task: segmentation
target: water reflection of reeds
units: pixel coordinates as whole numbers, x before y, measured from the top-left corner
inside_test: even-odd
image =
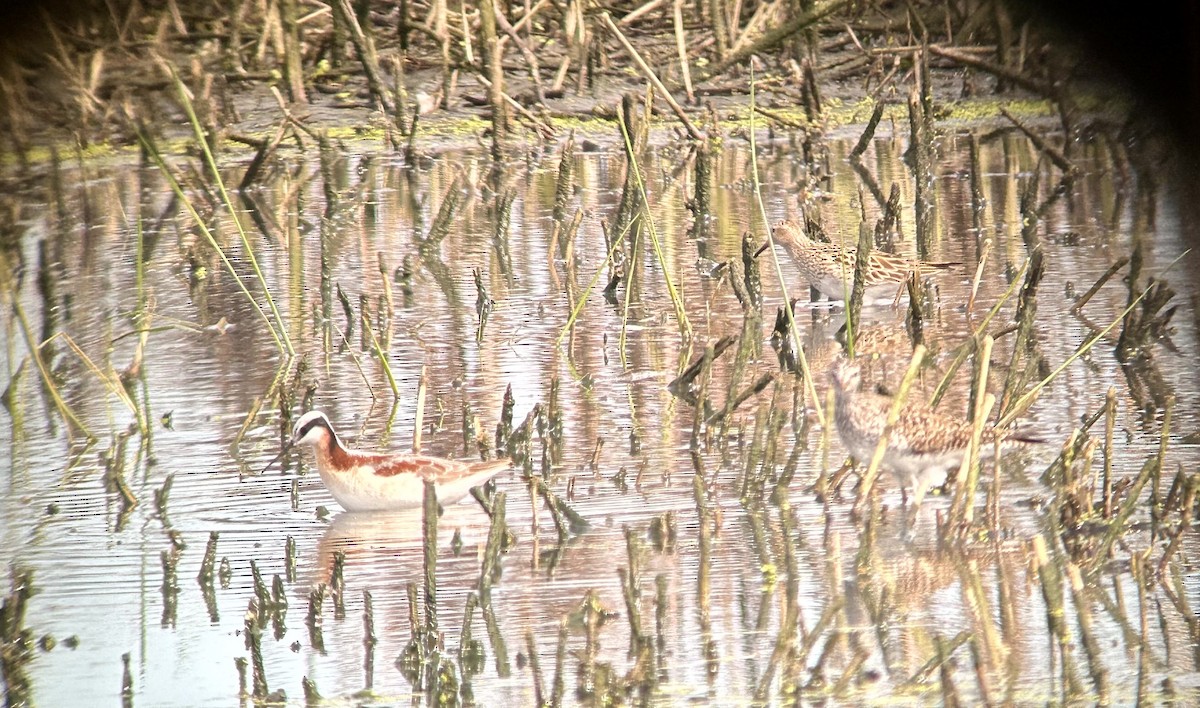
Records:
[[[479,153],[434,154],[417,167],[325,148],[321,158],[277,157],[249,193],[255,207],[239,213],[299,358],[286,362],[229,273],[154,172],[89,167],[87,175],[62,168],[63,193],[22,224],[21,258],[50,280],[40,285],[6,256],[3,299],[21,304],[41,351],[63,401],[100,440],[90,449],[64,443],[64,425],[11,315],[5,321],[10,423],[0,434],[11,464],[0,512],[4,559],[35,572],[22,621],[30,637],[79,635],[79,649],[44,651],[19,667],[45,703],[64,697],[61,676],[112,694],[121,654],[131,652],[136,699],[167,703],[181,684],[199,701],[220,702],[238,694],[238,671],[252,598],[259,659],[244,666],[245,681],[299,695],[302,676],[324,697],[347,697],[365,686],[397,701],[412,689],[393,663],[413,641],[409,584],[422,588],[421,519],[343,515],[303,461],[260,475],[292,413],[311,403],[329,411],[359,448],[408,449],[419,419],[424,451],[458,458],[519,444],[523,471],[500,480],[512,542],[484,596],[479,582],[491,527],[475,503],[446,508],[438,527],[434,646],[454,655],[459,677],[481,703],[635,695],[727,701],[839,694],[850,699],[951,696],[984,701],[1135,697],[1134,681],[1152,696],[1178,673],[1194,671],[1191,573],[1192,449],[1178,440],[1195,434],[1197,379],[1186,363],[1198,352],[1187,282],[1167,274],[1179,298],[1152,297],[1052,381],[1021,419],[1050,441],[1048,447],[981,468],[978,526],[950,514],[954,498],[933,499],[912,519],[887,474],[875,493],[855,503],[861,468],[836,476],[845,450],[818,426],[811,397],[763,344],[782,297],[774,278],[760,271],[761,306],[745,297],[746,248],[762,242],[765,226],[745,195],[749,163],[742,147],[728,144],[719,156],[651,149],[639,154],[662,255],[652,253],[649,236],[620,243],[621,268],[606,261],[615,243],[605,224],[628,196],[623,150],[562,154],[534,151],[511,164],[500,188]],[[951,133],[938,143],[924,256],[964,264],[928,289],[920,339],[931,352],[909,395],[966,418],[982,390],[1013,407],[1043,375],[1119,316],[1179,250],[1167,200],[1149,220],[1146,198],[1128,198],[1105,151],[1073,155],[1081,173],[1058,198],[1056,176],[1018,134]],[[767,219],[818,218],[827,234],[854,234],[886,209],[842,158],[850,144],[828,141],[833,166],[819,198],[796,199],[802,164],[784,150],[765,149],[759,160]],[[866,306],[853,339],[871,382],[895,390],[913,354],[904,311]],[[885,239],[901,253],[916,255],[915,188],[894,135],[871,141],[861,161],[884,195],[899,194],[899,219]],[[842,308],[799,301],[794,316],[818,398],[825,396],[829,366],[843,355]],[[983,314],[1028,282],[1029,211],[1034,208],[1043,261],[1034,308],[1014,295],[984,327]],[[212,204],[204,216],[240,280],[251,276],[228,214]],[[560,532],[544,504],[556,497],[591,525]],[[983,333],[996,336],[983,389],[971,379]],[[127,432],[133,415],[111,383],[115,379],[150,423],[149,436]],[[695,337],[682,337],[664,272],[676,283]],[[1078,307],[1074,300],[1124,257],[1134,260]],[[685,396],[666,386],[692,362],[702,362]],[[137,214],[143,214],[143,270],[134,269]],[[612,302],[585,284],[616,275]],[[781,262],[790,293],[804,292],[792,267]],[[278,627],[267,621],[283,597],[290,611]],[[728,334],[730,345],[705,360],[706,348]],[[704,229],[687,200],[705,199]],[[574,306],[580,306],[569,335],[556,346]],[[961,346],[962,363],[935,397]],[[427,389],[423,413],[415,414],[420,379]],[[117,474],[139,505],[122,502]]]

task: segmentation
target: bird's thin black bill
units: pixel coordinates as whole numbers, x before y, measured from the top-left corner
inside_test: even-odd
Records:
[[[274,458],[264,467],[260,473],[261,474],[265,473],[288,453],[292,447],[291,441],[284,445],[279,454]]]

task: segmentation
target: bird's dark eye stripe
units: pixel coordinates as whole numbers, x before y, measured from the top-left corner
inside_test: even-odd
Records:
[[[309,422],[301,428],[297,437],[302,438],[311,430],[319,425],[323,424],[324,421],[319,418],[313,420]]]

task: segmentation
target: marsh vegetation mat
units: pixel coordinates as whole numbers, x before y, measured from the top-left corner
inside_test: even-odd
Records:
[[[1022,135],[951,132],[939,139],[928,258],[962,264],[927,283],[921,339],[929,353],[910,397],[927,399],[993,306],[990,390],[1000,396],[1012,371],[1029,371],[1022,394],[1112,322],[1119,323],[1058,375],[1019,419],[1047,443],[984,465],[972,522],[949,523],[952,495],[932,496],[912,518],[890,473],[861,501],[839,437],[821,424],[803,377],[781,366],[770,337],[784,295],[767,254],[744,260],[767,232],[754,201],[749,147],[732,140],[712,154],[664,144],[640,154],[649,208],[622,234],[615,231],[628,165],[620,146],[570,154],[565,214],[556,220],[562,151],[526,149],[498,176],[486,154],[450,151],[416,165],[351,150],[283,161],[236,209],[263,278],[258,279],[229,212],[212,209],[204,238],[154,169],[64,168],[57,202],[23,205],[17,246],[5,251],[7,411],[3,546],[22,623],[5,647],[29,645],[5,679],[44,705],[70,703],[81,691],[117,698],[125,654],[135,698],[155,705],[228,703],[256,686],[297,698],[305,678],[325,697],[349,700],[367,686],[384,702],[421,690],[437,665],[482,704],[639,693],[655,700],[778,698],[796,691],[861,699],[952,690],[965,697],[1057,698],[1191,690],[1197,590],[1192,562],[1198,387],[1194,298],[1187,280],[1162,271],[1183,252],[1171,197],[1124,183],[1102,146],[1087,150],[1072,185],[1055,193],[1050,168]],[[305,458],[261,474],[302,408],[322,408],[356,448],[409,450],[423,376],[423,451],[468,459],[506,447],[519,466],[498,479],[510,538],[489,583],[489,612],[477,608],[491,520],[474,501],[447,507],[436,528],[436,603],[423,599],[422,512],[342,513]],[[808,192],[805,162],[786,139],[757,144],[767,221],[808,218],[834,239],[885,213],[846,158],[851,141],[827,141],[829,176]],[[815,302],[780,249],[782,279],[795,303],[796,329],[823,408],[830,364],[844,355],[844,307]],[[914,351],[908,305],[864,305],[855,346],[873,381],[896,388]],[[1155,275],[1175,290],[1171,330],[1121,354],[1122,312]],[[1029,348],[1015,351],[1018,296],[1031,256],[1022,204],[1044,205],[1035,225],[1044,265]],[[864,158],[873,177],[909,204],[916,192],[899,136],[878,136]],[[684,391],[668,384],[725,336],[737,337]],[[970,402],[970,357],[938,408],[962,416]],[[590,524],[560,534],[539,484]],[[913,212],[903,208],[888,238],[897,252],[915,254]],[[1084,304],[1080,298],[1114,265],[1132,256],[1141,272],[1134,280],[1112,277]],[[758,267],[760,305],[749,300],[745,262]],[[457,204],[440,241],[430,235],[449,199]],[[285,356],[266,323],[285,336],[297,355]],[[1122,649],[1090,657],[1085,642]],[[263,318],[268,290],[281,316]],[[437,635],[422,631],[434,606]],[[43,379],[27,344],[38,342]],[[727,411],[765,375],[768,383]],[[372,641],[364,644],[368,591]],[[1174,269],[1195,269],[1189,254]]]
[[[1163,166],[1178,156],[1133,102],[1081,86],[1072,51],[996,3],[791,4],[610,6],[240,2],[230,14],[187,3],[154,11],[44,18],[51,39],[5,58],[0,208],[0,327],[5,425],[0,425],[0,559],[10,570],[0,613],[0,674],[10,704],[75,705],[82,698],[155,706],[333,702],[508,705],[850,702],[1107,702],[1196,700],[1200,637],[1196,518],[1200,433],[1197,256],[1185,250],[1188,202]],[[303,411],[322,410],[354,449],[471,459],[510,457],[514,466],[465,503],[374,514],[341,511],[306,454],[291,452],[270,468]],[[963,464],[917,508],[896,440],[851,462],[828,376],[852,357],[887,431],[925,405],[974,442],[923,431]],[[834,303],[811,290],[804,261],[770,239],[781,222],[856,255],[832,256]],[[896,297],[865,296],[853,286],[888,252]],[[987,441],[1007,436],[1022,443],[993,456]]]

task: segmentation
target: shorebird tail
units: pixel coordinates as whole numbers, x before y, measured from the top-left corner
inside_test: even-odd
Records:
[[[1012,430],[1005,438],[1005,442],[1015,443],[1025,445],[1031,445],[1044,444],[1048,442],[1046,439],[1038,436],[1030,431],[1024,430]]]
[[[922,262],[921,267],[922,271],[927,272],[937,270],[946,270],[963,265],[961,262]]]
[[[485,482],[511,466],[512,462],[507,458],[500,458],[498,459],[470,463],[470,473],[469,478],[472,480],[478,480],[472,487]]]
[[[984,431],[980,452],[982,457],[990,457],[994,451],[994,444],[998,438],[1002,449],[1007,450],[1022,449],[1046,443],[1046,439],[1040,437],[1028,430],[1018,429],[999,429],[993,428]]]

